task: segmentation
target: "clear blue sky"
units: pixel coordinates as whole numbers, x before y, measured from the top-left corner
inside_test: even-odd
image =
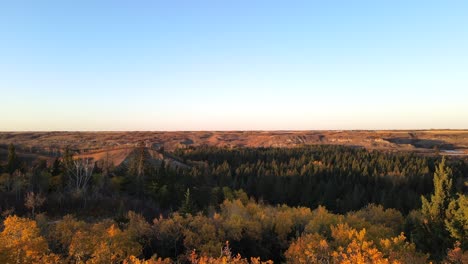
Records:
[[[225,1],[90,0],[70,1],[15,1],[2,1],[0,8],[0,130],[173,130],[342,129],[468,128],[468,1],[398,1],[394,0],[370,1],[263,1],[247,0]]]

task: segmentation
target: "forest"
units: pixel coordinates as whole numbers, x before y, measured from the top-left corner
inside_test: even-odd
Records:
[[[170,152],[159,150],[177,160],[177,164],[154,160],[145,146],[135,147],[127,163],[115,165],[111,162],[78,157],[77,152],[67,148],[57,158],[26,160],[17,154],[15,145],[9,144],[6,159],[0,161],[0,263],[189,263],[193,264],[216,263],[468,263],[468,166],[466,158],[422,155],[406,152],[370,151],[359,147],[323,145],[315,145],[287,148],[212,147],[208,146],[180,148]]]

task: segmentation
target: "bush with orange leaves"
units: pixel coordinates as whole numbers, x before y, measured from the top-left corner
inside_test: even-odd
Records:
[[[461,243],[457,241],[454,245],[454,248],[449,250],[446,259],[442,262],[445,264],[461,264],[468,263],[468,251],[463,251],[461,247]]]
[[[403,234],[397,237],[381,240],[379,245],[375,244],[374,241],[370,240],[366,237],[366,229],[358,230],[351,228],[346,224],[339,224],[335,226],[331,226],[331,239],[327,240],[324,236],[316,233],[303,235],[291,244],[285,255],[288,262],[294,264],[323,263],[357,264],[364,263],[391,263],[395,264],[402,263],[409,263],[414,264],[423,263],[427,263],[427,257],[416,252],[414,244],[408,243]]]
[[[312,234],[307,234],[300,237],[294,242],[290,246],[285,254],[288,261],[288,263],[298,264],[315,263],[330,263],[331,259],[331,250],[329,245],[326,239],[321,235],[316,233]]]
[[[365,229],[358,231],[353,229],[349,229],[345,234],[350,241],[346,246],[339,246],[336,250],[331,253],[334,263],[349,264],[361,264],[372,263],[377,264],[386,263],[390,263],[388,259],[383,256],[382,252],[379,251],[373,243],[372,241],[366,241],[365,238],[366,233]],[[395,261],[395,264],[400,262]]]
[[[171,259],[167,258],[165,259],[154,257],[148,260],[141,260],[134,256],[130,256],[130,257],[123,261],[123,264],[169,264],[173,263]]]
[[[226,240],[226,244],[221,251],[221,256],[217,258],[205,256],[198,256],[194,249],[191,253],[189,257],[190,264],[273,264],[273,261],[269,260],[270,261],[261,261],[260,258],[256,258],[252,257],[250,260],[246,258],[242,258],[239,253],[233,257],[229,246],[229,242]]]

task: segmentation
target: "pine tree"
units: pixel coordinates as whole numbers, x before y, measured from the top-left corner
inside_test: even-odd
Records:
[[[73,169],[73,155],[69,147],[66,147],[66,148],[63,155],[62,159],[62,163],[65,171],[70,172],[68,171]]]
[[[447,216],[446,215],[445,225],[451,236],[455,239],[460,242],[463,249],[468,249],[468,196],[464,194],[458,194],[458,199],[453,199],[449,205],[446,212]]]
[[[184,195],[184,200],[181,207],[179,211],[183,214],[192,214],[194,210],[194,206],[192,201],[191,198],[190,194],[190,190],[188,187]]]
[[[11,174],[19,168],[19,161],[18,157],[16,153],[15,146],[12,144],[10,144],[8,148],[8,155],[7,168],[7,172]]]
[[[421,247],[424,247],[427,252],[431,252],[432,257],[437,260],[441,260],[445,254],[446,249],[450,247],[452,244],[449,233],[445,227],[446,213],[449,205],[453,199],[452,176],[452,170],[446,166],[445,156],[438,165],[434,174],[434,192],[428,201],[425,197],[422,197],[422,208],[421,212],[423,217],[422,229],[423,231],[420,238]]]
[[[62,166],[60,159],[56,158],[53,163],[51,167],[50,172],[52,176],[56,176],[60,174],[62,170],[61,166]]]
[[[434,192],[431,196],[430,201],[423,197],[422,198],[422,212],[424,216],[428,221],[435,222],[443,222],[445,218],[446,213],[445,212],[449,204],[453,198],[452,177],[452,170],[444,164],[446,161],[445,156],[437,167],[434,176]]]
[[[135,150],[132,158],[129,165],[128,170],[128,175],[132,177],[131,181],[132,183],[132,191],[136,193],[138,197],[142,197],[144,193],[145,187],[145,183],[147,176],[147,172],[149,168],[149,161],[148,163],[149,154],[144,147],[140,147]]]

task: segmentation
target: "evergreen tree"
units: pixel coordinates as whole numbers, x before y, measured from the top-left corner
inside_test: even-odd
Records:
[[[69,188],[72,183],[71,180],[72,176],[70,175],[74,172],[73,156],[72,152],[69,147],[66,147],[62,157],[61,167],[62,167],[64,172],[65,172],[66,177],[64,177],[63,182],[62,181],[63,186],[68,186]]]
[[[72,152],[69,147],[66,147],[66,148],[63,155],[62,160],[62,164],[64,168],[64,170],[68,172],[68,170],[72,170],[73,168],[73,156]]]
[[[131,191],[135,193],[139,197],[143,197],[145,189],[145,184],[147,179],[149,175],[150,166],[151,164],[149,163],[150,155],[144,147],[140,147],[135,150],[129,164],[128,169],[128,175],[126,175],[131,177],[129,180],[131,184],[130,185]]]
[[[56,176],[60,174],[62,170],[61,165],[62,167],[62,165],[59,159],[57,158],[56,158],[53,163],[51,167],[50,172],[52,176]]]
[[[19,168],[19,159],[16,153],[15,146],[12,144],[10,144],[8,148],[8,155],[7,164],[6,169],[7,167],[7,172],[11,174]]]
[[[184,195],[184,200],[180,209],[179,208],[180,213],[185,215],[188,214],[192,214],[194,211],[194,206],[191,197],[189,188],[188,187]]]
[[[444,157],[437,167],[434,176],[434,192],[431,196],[430,201],[423,197],[422,198],[422,212],[424,216],[428,221],[435,222],[443,222],[445,218],[445,212],[452,198],[453,193],[452,184],[452,170],[445,165],[446,159]]]
[[[431,252],[431,255],[434,259],[441,260],[445,254],[446,249],[450,247],[453,243],[451,243],[449,233],[445,227],[446,211],[450,203],[453,199],[452,180],[452,170],[446,166],[445,156],[438,165],[434,174],[434,192],[428,201],[425,197],[421,197],[422,201],[423,231],[420,243],[426,251]]]
[[[445,222],[446,228],[449,232],[452,238],[453,238],[460,242],[463,249],[468,249],[468,196],[463,194],[457,194],[459,195],[458,199],[451,201],[446,212],[447,214]]]

